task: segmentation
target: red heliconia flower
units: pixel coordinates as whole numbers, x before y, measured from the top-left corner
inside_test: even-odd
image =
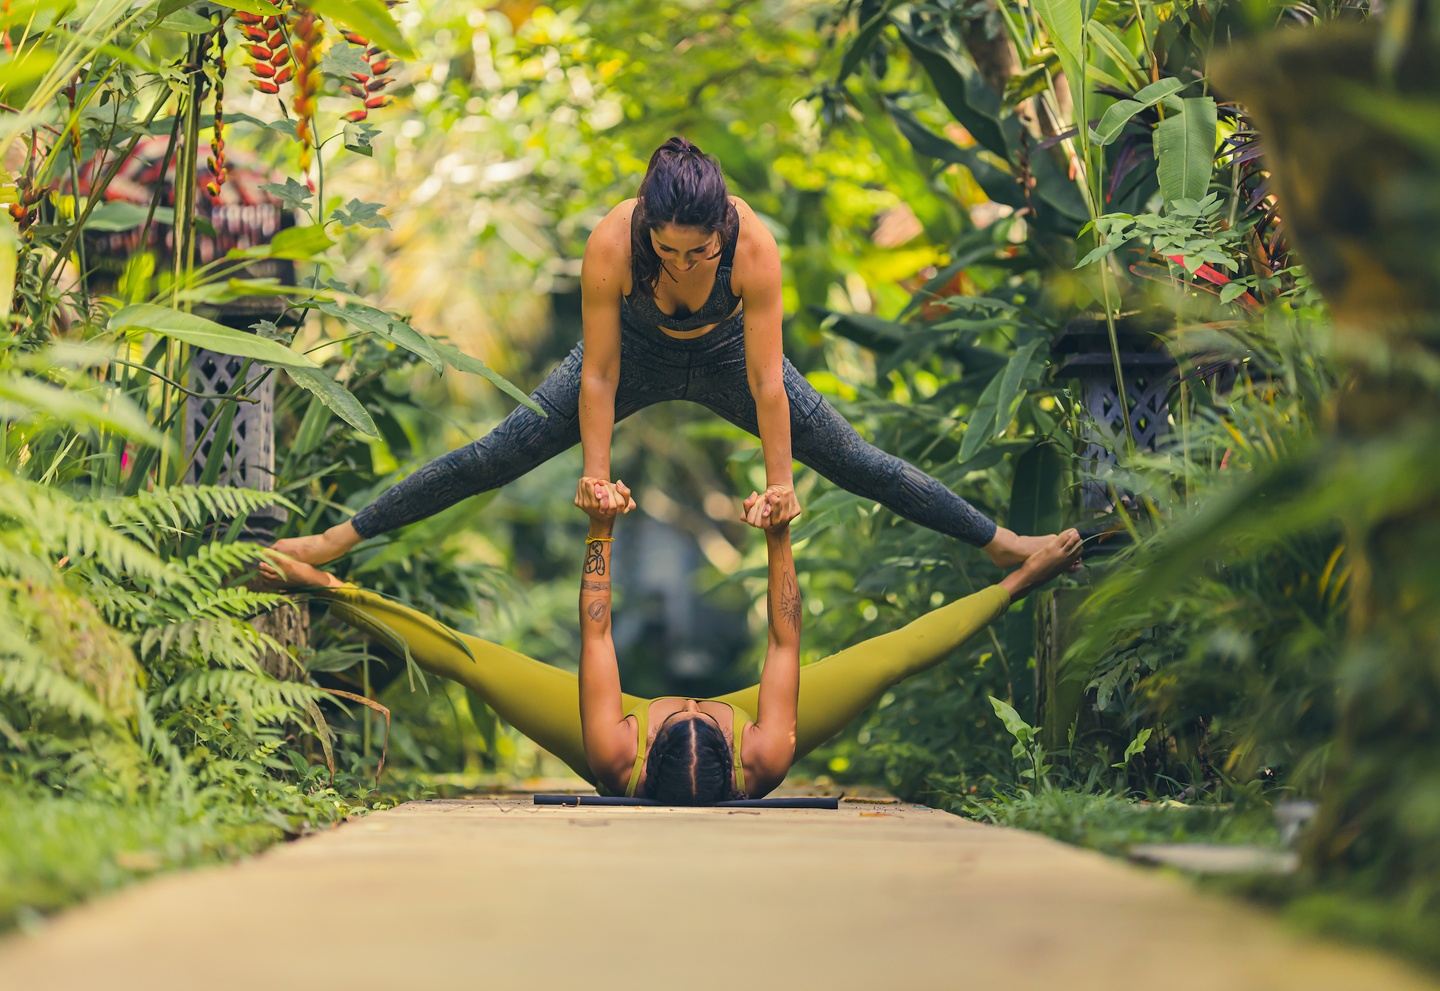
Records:
[[[367,72],[355,72],[351,74],[358,86],[347,84],[341,87],[343,92],[361,101],[364,106],[344,115],[345,119],[354,122],[366,120],[369,111],[388,105],[392,100],[379,98],[377,94],[388,86],[393,80],[388,74],[396,62],[381,49],[369,43],[365,37],[354,31],[346,31],[343,36],[347,42],[361,50],[361,58],[366,62]],[[387,2],[387,7],[393,7],[395,2]]]
[[[228,179],[228,169],[224,153],[224,87],[227,71],[225,21],[231,12],[219,9],[213,16],[216,29],[214,36],[215,81],[214,88],[214,118],[210,157],[206,159],[211,178],[204,187],[214,205],[220,202],[221,188]]]
[[[295,64],[293,110],[296,116],[296,134],[301,143],[300,162],[302,172],[308,172],[315,146],[312,121],[315,113],[317,97],[321,81],[321,74],[319,70],[320,48],[323,38],[323,25],[314,12],[304,8],[296,8],[299,12],[290,31],[292,52]]]

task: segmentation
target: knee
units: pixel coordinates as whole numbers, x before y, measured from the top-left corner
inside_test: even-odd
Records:
[[[895,470],[893,483],[900,497],[908,501],[925,503],[932,500],[937,489],[943,488],[937,480],[905,461],[895,458],[898,463]]]

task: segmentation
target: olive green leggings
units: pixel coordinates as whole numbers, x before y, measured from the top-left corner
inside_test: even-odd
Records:
[[[356,586],[347,585],[318,591],[317,596],[332,603],[331,612],[402,654],[405,648],[419,667],[472,688],[504,720],[565,763],[588,782],[594,782],[583,747],[579,711],[578,676],[480,638],[462,634],[413,609]],[[892,685],[941,661],[948,653],[1002,614],[1010,603],[1008,592],[998,584],[927,613],[896,631],[883,634],[801,668],[797,720],[796,760],[833,736]],[[758,685],[714,699],[757,714]],[[621,704],[626,711],[643,700],[624,694]]]

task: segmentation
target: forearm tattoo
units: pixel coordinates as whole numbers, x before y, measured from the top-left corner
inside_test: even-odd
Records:
[[[606,602],[602,600],[594,600],[586,608],[586,613],[591,620],[597,622],[602,621],[608,610],[608,606]]]
[[[603,552],[604,542],[600,541],[592,541],[587,544],[586,556],[584,564],[584,574],[606,575],[607,568]]]
[[[791,572],[787,572],[784,576],[780,596],[780,615],[782,620],[787,623],[792,630],[799,633],[801,625],[801,598],[795,575]]]

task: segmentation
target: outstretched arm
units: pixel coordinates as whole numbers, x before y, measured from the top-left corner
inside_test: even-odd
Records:
[[[629,224],[622,226],[617,213],[612,211],[597,227],[587,242],[581,270],[583,356],[578,403],[583,460],[582,477],[577,487],[577,503],[588,512],[597,507],[591,498],[591,480],[609,481],[615,401],[620,371],[620,303],[624,273],[624,244],[621,239]]]
[[[765,530],[769,563],[767,652],[760,678],[755,726],[746,740],[749,762],[758,778],[777,781],[784,778],[794,760],[799,686],[799,657],[802,609],[788,523],[773,525],[767,523],[763,505],[766,498],[753,496],[746,504],[748,522]]]
[[[740,291],[744,305],[744,334],[748,384],[754,402],[766,473],[767,494],[772,496],[772,512],[783,522],[799,516],[801,510],[793,489],[791,422],[789,401],[784,382],[782,269],[777,244],[767,228],[747,205],[740,203],[742,239],[737,251],[743,275]]]
[[[579,595],[579,618],[581,638],[579,682],[580,718],[586,759],[598,780],[605,782],[623,780],[633,761],[636,742],[624,725],[618,664],[611,633],[611,554],[614,516],[634,505],[628,489],[619,481],[613,486],[596,482],[593,495],[598,508],[590,513],[590,525],[586,540]]]

